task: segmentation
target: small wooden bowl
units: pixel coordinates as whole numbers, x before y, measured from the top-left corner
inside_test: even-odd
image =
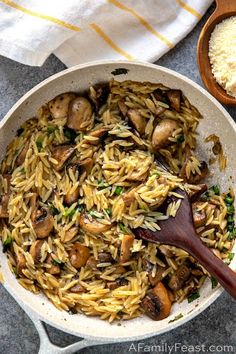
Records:
[[[233,97],[227,94],[225,90],[217,83],[212,73],[210,61],[208,56],[209,48],[209,42],[211,34],[217,24],[223,21],[223,20],[232,16],[236,16],[236,0],[216,0],[217,5],[216,9],[204,26],[200,34],[198,42],[197,51],[197,58],[199,70],[203,82],[206,87],[214,97],[222,103],[227,105],[236,106],[236,98]]]

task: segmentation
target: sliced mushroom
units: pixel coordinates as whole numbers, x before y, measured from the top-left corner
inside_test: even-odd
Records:
[[[50,234],[53,229],[54,225],[54,219],[50,212],[48,208],[42,208],[35,213],[36,214],[33,218],[32,223],[33,228],[38,239],[39,238],[46,238]]]
[[[93,145],[97,145],[105,138],[107,134],[110,129],[110,128],[105,126],[91,132],[89,135],[90,136],[94,138],[96,138],[96,140],[89,140],[85,138],[85,140],[88,144]]]
[[[120,278],[116,279],[116,280],[112,282],[108,282],[107,285],[107,286],[111,291],[116,289],[122,286],[128,285],[128,280],[124,278]]]
[[[104,252],[100,252],[102,253],[98,253],[98,259],[99,263],[111,263],[113,260],[112,256],[111,255],[111,254]]]
[[[199,210],[200,207],[206,203],[203,202],[198,202],[200,201],[193,203],[192,205],[193,219],[195,228],[196,227],[200,227],[205,225],[207,218],[206,212],[203,208],[203,210]]]
[[[193,202],[198,199],[201,195],[207,191],[207,185],[205,184],[198,184],[200,185],[195,185],[193,186],[199,188],[197,189],[192,190],[189,194],[190,200]]]
[[[75,189],[72,187],[66,194],[64,198],[64,200],[65,204],[69,206],[78,201],[80,191],[80,187],[79,186]]]
[[[8,208],[9,201],[10,197],[10,193],[9,193],[2,195],[0,201],[0,218],[7,218],[9,217]]]
[[[146,295],[141,302],[141,305],[147,315],[154,320],[161,320],[169,316],[171,308],[171,300],[170,300],[168,292],[164,285],[160,282],[154,287],[154,288],[148,291]]]
[[[91,222],[90,220],[86,214],[82,214],[80,217],[79,226],[86,232],[87,232],[97,235],[95,234],[99,234],[108,230],[112,227],[112,224],[103,224],[98,221],[95,219],[94,218]]]
[[[93,125],[94,120],[92,107],[90,103],[86,98],[82,97],[76,97],[75,99],[71,101],[69,105],[68,116],[67,125],[68,127],[77,131],[85,131],[91,129]]]
[[[86,289],[82,286],[83,285],[77,284],[75,285],[69,289],[70,292],[75,293],[81,293],[86,292]]]
[[[16,162],[16,166],[20,166],[24,163],[28,149],[29,149],[29,144],[30,144],[28,140],[23,146],[20,152],[17,157]]]
[[[158,124],[154,130],[152,137],[152,146],[154,151],[157,151],[162,148],[169,144],[171,142],[167,139],[170,138],[175,130],[178,129],[178,125],[176,121],[167,118],[165,119],[164,119]]]
[[[174,273],[171,277],[169,282],[168,285],[172,290],[176,291],[182,288],[184,284],[189,278],[191,274],[191,270],[189,268],[186,264],[182,264]]]
[[[22,272],[26,267],[26,261],[25,257],[22,253],[18,253],[17,257],[16,268],[17,275],[21,275],[24,276],[23,272]]]
[[[72,247],[70,251],[69,256],[71,264],[74,268],[78,269],[85,265],[90,256],[90,253],[89,248],[83,245],[78,242],[76,242]]]
[[[91,171],[93,167],[93,159],[89,158],[87,158],[83,160],[80,160],[78,164],[80,171],[81,175],[85,174],[85,176],[89,175],[89,174]]]
[[[54,167],[56,171],[60,171],[63,167],[64,163],[70,158],[73,153],[75,149],[75,146],[73,145],[57,145],[59,146],[54,146],[52,149],[52,158],[56,160],[59,163],[56,165],[54,165]]]
[[[128,107],[126,106],[124,101],[123,100],[119,100],[121,101],[117,101],[119,102],[117,103],[121,113],[122,113],[123,117],[126,117],[128,111]]]
[[[101,106],[105,104],[108,98],[108,96],[110,91],[109,84],[98,84],[100,85],[95,85],[93,86],[93,90],[90,90],[89,98],[91,99],[95,106],[97,112],[99,110]]]
[[[46,263],[50,265],[50,268],[48,268],[47,267],[46,272],[52,275],[56,275],[60,274],[61,270],[59,265],[54,263],[53,260],[52,256],[50,254],[46,259]]]
[[[30,248],[30,250],[29,252],[33,259],[35,264],[40,263],[42,255],[41,252],[42,247],[44,243],[44,241],[40,240],[35,240],[37,241],[33,242]]]
[[[93,269],[93,270],[97,270],[97,263],[98,263],[94,256],[90,256],[87,261],[86,264],[87,267]]]
[[[71,228],[65,232],[64,238],[63,242],[65,243],[69,242],[76,236],[78,232],[78,228],[77,227],[73,227]]]
[[[59,119],[67,117],[68,114],[69,102],[76,98],[76,94],[75,93],[67,92],[69,93],[64,93],[57,96],[52,100],[48,103],[48,106],[51,114],[53,118]]]
[[[173,90],[172,89],[167,92],[167,96],[170,102],[172,108],[176,110],[178,112],[180,112],[181,102],[182,92],[179,90]]]
[[[136,109],[129,109],[127,113],[127,115],[129,119],[133,125],[136,130],[142,135],[145,133],[146,123],[145,118],[141,116],[140,112]]]
[[[121,263],[125,263],[129,261],[131,256],[131,248],[133,244],[134,240],[134,236],[132,235],[126,234],[125,236],[124,234],[121,244],[120,261]]]
[[[190,183],[197,184],[199,183],[207,177],[209,173],[209,169],[207,163],[205,161],[201,161],[199,167],[201,174],[191,174],[191,175],[188,181]]]
[[[163,273],[166,271],[167,267],[163,267],[159,265],[156,265],[156,271],[154,277],[152,274],[152,270],[153,272],[154,265],[146,259],[144,259],[143,262],[144,269],[148,272],[148,278],[151,285],[154,286],[158,283],[163,279]]]

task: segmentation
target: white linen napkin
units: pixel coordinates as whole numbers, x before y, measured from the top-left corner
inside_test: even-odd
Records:
[[[49,55],[53,52],[66,66],[71,66],[89,61],[101,59],[133,59],[153,62],[173,47],[188,34],[200,19],[213,0],[98,0],[13,0],[0,0],[0,54],[22,63],[34,66],[41,66]]]

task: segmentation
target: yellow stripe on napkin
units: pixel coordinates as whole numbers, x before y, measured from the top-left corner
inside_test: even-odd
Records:
[[[128,12],[134,16],[148,31],[154,35],[160,40],[166,44],[169,48],[172,48],[174,46],[172,42],[164,36],[157,32],[147,21],[134,10],[132,8],[128,7],[125,5],[116,0],[107,0],[108,2],[124,11]]]
[[[185,3],[184,1],[180,0],[176,0],[177,3],[183,8],[194,16],[198,18],[200,20],[202,17],[202,15],[197,11]]]
[[[73,31],[79,32],[81,29],[80,27],[76,26],[58,19],[51,16],[39,13],[36,12],[21,6],[17,4],[10,0],[0,0],[0,2],[1,2],[7,5],[24,13],[28,15],[32,16],[49,21],[61,26],[62,26]]]

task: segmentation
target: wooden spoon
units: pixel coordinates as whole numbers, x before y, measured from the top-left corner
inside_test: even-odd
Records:
[[[217,83],[213,75],[211,70],[211,66],[208,55],[209,49],[209,42],[211,34],[217,24],[221,22],[225,19],[232,16],[236,15],[236,0],[216,0],[217,7],[214,12],[208,20],[204,26],[200,34],[198,42],[197,51],[197,58],[199,70],[201,76],[204,84],[211,94],[222,103],[228,105],[236,106],[236,99],[233,97],[228,95],[224,89]]]
[[[155,232],[141,228],[134,229],[133,232],[136,236],[145,240],[155,243],[159,242],[181,248],[188,252],[191,255],[214,277],[218,280],[221,285],[236,299],[236,273],[232,270],[209,249],[205,246],[197,235],[193,223],[193,219],[191,203],[187,194],[184,190],[176,189],[176,192],[184,197],[175,217],[169,217],[167,220],[157,221],[161,228],[161,230]],[[175,197],[171,197],[168,202],[172,202],[179,199]]]

